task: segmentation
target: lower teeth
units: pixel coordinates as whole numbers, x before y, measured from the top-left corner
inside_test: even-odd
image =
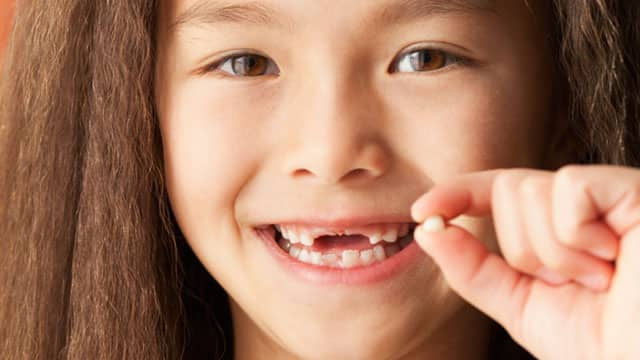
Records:
[[[324,266],[338,268],[350,268],[369,265],[383,261],[399,252],[409,244],[413,240],[412,233],[398,240],[398,242],[383,245],[379,244],[370,249],[358,250],[345,250],[340,253],[324,253],[310,250],[309,248],[299,244],[292,245],[289,241],[278,234],[278,238],[277,242],[280,248],[286,252],[292,257],[302,262],[318,266]]]

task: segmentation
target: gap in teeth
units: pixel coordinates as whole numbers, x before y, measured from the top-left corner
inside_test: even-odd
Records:
[[[274,225],[275,230],[283,237],[293,244],[301,244],[305,246],[313,246],[316,239],[322,236],[355,235],[361,235],[367,237],[371,245],[375,245],[379,243],[395,243],[400,239],[410,235],[415,227],[415,224],[409,223],[390,223],[388,224],[380,224],[379,226],[355,228],[342,230],[331,231],[323,228],[307,227],[302,227],[294,225]]]
[[[349,268],[370,265],[374,263],[383,261],[399,252],[409,244],[413,239],[413,229],[410,227],[405,236],[393,242],[380,241],[375,243],[370,242],[372,247],[360,250],[350,249],[344,250],[338,253],[332,252],[323,253],[323,252],[314,251],[309,247],[313,245],[313,241],[308,245],[308,241],[301,241],[294,243],[288,239],[280,232],[280,228],[276,226],[276,240],[280,248],[299,261],[318,266],[323,266],[339,268]]]

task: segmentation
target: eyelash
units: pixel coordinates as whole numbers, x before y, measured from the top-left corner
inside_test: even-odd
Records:
[[[431,57],[435,56],[440,57],[444,63],[436,69],[420,71],[421,70],[408,71],[404,71],[410,73],[414,72],[417,73],[429,73],[438,72],[450,67],[458,65],[468,65],[472,62],[469,58],[458,55],[456,55],[446,51],[434,48],[430,48],[418,48],[409,50],[399,55],[398,59],[394,59],[389,69],[390,73],[393,68],[411,66],[411,62],[410,55],[419,54],[429,52]]]
[[[389,71],[398,66],[405,67],[408,65],[411,66],[410,55],[431,52],[431,55],[442,56],[445,63],[440,67],[436,69],[423,71],[417,70],[407,72],[412,73],[429,73],[438,72],[447,68],[458,65],[469,65],[472,59],[462,56],[453,54],[449,52],[434,48],[427,47],[420,48],[412,49],[401,54],[392,63],[389,68]],[[242,52],[229,55],[206,66],[199,72],[202,76],[211,73],[221,77],[232,78],[247,78],[265,76],[267,75],[235,75],[221,68],[228,63],[233,66],[232,60],[252,56],[268,60],[270,67],[272,64],[279,73],[277,66],[272,60],[265,56],[259,54],[248,52]],[[231,69],[233,72],[233,67]]]

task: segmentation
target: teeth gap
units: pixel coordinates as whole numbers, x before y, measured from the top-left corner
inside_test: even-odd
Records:
[[[412,223],[409,223],[409,228],[408,233],[406,236],[402,237],[398,237],[398,240],[411,236],[418,224],[414,222],[410,222]],[[314,241],[319,239],[325,236],[353,236],[358,235],[363,236],[368,238],[370,236],[367,236],[363,234],[352,234],[348,235],[344,234],[336,234],[332,235],[326,234],[328,235],[322,235],[314,237]],[[283,237],[282,233],[278,230],[277,226],[274,224],[275,225],[271,225],[271,226],[275,232],[276,236],[276,240]]]
[[[343,250],[342,255],[330,253],[331,254],[313,254],[309,248],[301,244],[291,244],[288,239],[284,238],[282,234],[275,225],[272,226],[274,230],[275,240],[279,247],[293,257],[300,261],[318,266],[322,266],[342,268],[348,268],[366,266],[383,261],[403,250],[412,241],[413,233],[417,225],[416,223],[409,223],[409,231],[407,235],[400,238],[394,243],[388,243],[382,242],[371,248],[357,251],[360,255],[360,259],[354,265],[350,260],[346,265],[341,258],[345,255]],[[379,251],[373,251],[378,246],[382,247],[384,255],[382,256]],[[352,259],[354,254],[347,254],[347,258]],[[321,238],[323,236],[317,236],[314,240]],[[372,249],[373,255],[367,251]],[[344,235],[328,235],[331,236],[346,236]],[[362,251],[368,253],[363,256]],[[318,263],[320,257],[322,261]],[[304,252],[302,257],[299,255]],[[348,252],[353,250],[344,250]]]

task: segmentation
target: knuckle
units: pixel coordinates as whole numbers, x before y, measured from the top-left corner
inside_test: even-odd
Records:
[[[567,165],[559,170],[555,178],[552,186],[553,202],[558,210],[554,215],[555,222],[557,226],[559,241],[564,244],[569,244],[575,241],[576,234],[580,225],[574,215],[574,207],[578,206],[591,198],[590,194],[588,181],[583,175],[583,167],[576,165]]]
[[[525,178],[520,182],[519,187],[519,192],[524,196],[528,198],[539,198],[540,196],[544,196],[544,192],[546,184],[544,180],[538,177],[530,176]]]
[[[570,165],[566,165],[560,168],[557,172],[557,179],[562,181],[560,182],[572,183],[576,179],[580,178],[583,171],[583,166],[579,165],[572,164]]]
[[[565,252],[560,250],[556,251],[547,251],[543,256],[543,262],[546,266],[552,270],[562,274],[567,274],[571,272],[571,267]]]
[[[513,171],[504,171],[497,175],[493,185],[497,189],[509,189],[514,187],[517,183],[517,178],[518,180],[517,174]]]
[[[588,193],[588,183],[583,173],[583,167],[578,165],[567,165],[558,170],[553,186],[554,186],[557,194],[584,194]]]
[[[562,226],[557,229],[556,239],[559,244],[565,247],[573,248],[582,246],[584,239],[578,236],[579,227],[577,223],[573,222],[564,222]]]
[[[526,272],[532,272],[536,270],[537,266],[537,262],[534,254],[526,249],[521,247],[509,249],[503,252],[506,262],[511,266],[519,270]]]
[[[566,232],[562,234],[557,236],[557,242],[564,246],[571,247],[579,246],[578,242],[578,238],[576,236],[572,236],[573,232]]]
[[[516,169],[500,172],[496,177],[493,184],[492,193],[496,196],[506,196],[517,192],[520,183],[523,176],[522,171]]]

